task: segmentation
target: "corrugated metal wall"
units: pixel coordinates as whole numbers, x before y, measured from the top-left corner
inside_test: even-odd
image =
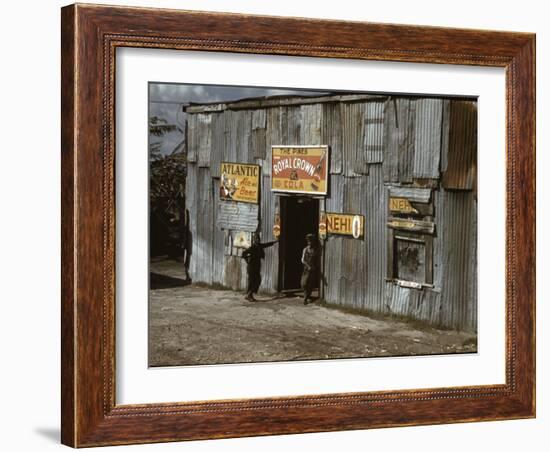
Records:
[[[195,282],[221,284],[242,291],[246,283],[246,269],[239,250],[232,246],[232,234],[217,226],[219,198],[217,192],[220,161],[254,163],[262,165],[260,212],[260,230],[263,241],[272,240],[273,222],[279,198],[270,192],[271,145],[307,145],[328,144],[331,152],[329,194],[323,203],[326,211],[365,215],[365,237],[359,240],[343,236],[329,236],[324,247],[324,296],[327,303],[382,313],[403,315],[445,327],[472,330],[477,328],[476,230],[477,210],[475,184],[477,115],[474,101],[377,96],[348,102],[330,101],[300,105],[295,102],[272,104],[264,108],[224,109],[188,114],[188,152],[187,201],[191,216],[191,230],[194,240],[190,271]],[[391,187],[411,187],[416,183],[426,184],[426,180],[432,180],[435,233],[433,241],[434,288],[414,289],[400,286],[386,280],[388,261],[387,247],[389,191]],[[263,266],[261,291],[277,291],[279,262],[278,247],[267,248]],[[439,183],[442,172],[446,171],[447,191]],[[468,148],[465,155],[460,154],[460,146]],[[409,193],[399,188],[396,193]]]

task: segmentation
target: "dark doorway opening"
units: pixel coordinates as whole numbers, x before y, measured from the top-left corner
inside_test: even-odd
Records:
[[[280,258],[279,263],[279,291],[296,291],[301,290],[300,283],[302,271],[302,264],[301,262],[302,252],[306,244],[305,238],[307,234],[313,234],[317,236],[319,217],[319,200],[313,198],[307,197],[282,196],[280,200],[281,232],[279,247],[279,254]]]

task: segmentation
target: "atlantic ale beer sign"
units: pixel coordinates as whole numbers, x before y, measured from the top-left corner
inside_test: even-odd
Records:
[[[220,199],[226,201],[232,201],[252,203],[258,203],[259,193],[260,165],[222,162],[220,169]]]
[[[272,179],[272,191],[294,193],[301,193],[313,195],[326,195],[328,187],[327,179],[328,173],[329,157],[328,146],[272,146]]]

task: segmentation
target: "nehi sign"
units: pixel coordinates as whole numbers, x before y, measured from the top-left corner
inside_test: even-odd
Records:
[[[360,215],[333,213],[326,212],[321,217],[319,228],[319,232],[321,236],[328,234],[348,235],[357,239],[364,236],[364,216]]]

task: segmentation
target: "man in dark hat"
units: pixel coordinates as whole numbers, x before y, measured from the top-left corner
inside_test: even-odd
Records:
[[[258,234],[254,234],[252,244],[251,246],[243,251],[242,256],[247,263],[247,273],[248,279],[247,288],[247,292],[245,299],[252,302],[255,301],[254,294],[258,292],[261,282],[261,260],[265,258],[265,254],[264,249],[274,245],[278,241],[274,241],[261,244]]]
[[[315,236],[312,234],[307,234],[306,237],[307,246],[303,250],[301,261],[303,265],[303,271],[301,279],[301,285],[304,292],[304,305],[306,305],[312,301],[311,294],[316,285],[318,272],[319,254],[318,245]]]

